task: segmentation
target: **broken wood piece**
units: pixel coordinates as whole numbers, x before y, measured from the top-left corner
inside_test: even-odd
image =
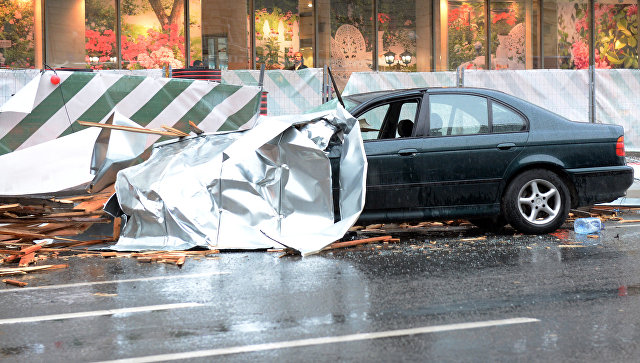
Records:
[[[183,137],[189,136],[189,134],[175,128],[169,126],[163,125],[162,124],[162,128],[166,130],[175,134],[176,136]]]
[[[391,240],[394,237],[390,236],[382,236],[380,237],[375,237],[362,239],[358,240],[343,242],[335,242],[322,250],[329,250],[360,245],[375,242],[382,242]]]
[[[41,249],[43,245],[47,243],[48,242],[41,242],[41,243],[34,245],[21,249],[20,253],[16,255],[12,255],[4,259],[4,262],[10,262],[18,259],[22,259],[22,257],[32,254]],[[32,258],[30,259],[33,259],[33,255]]]
[[[204,131],[198,127],[197,126],[193,121],[190,121],[188,122],[190,126],[194,133],[197,133],[195,134],[200,135],[204,133]]]
[[[106,128],[119,130],[126,131],[142,133],[176,137],[177,136],[174,132],[151,130],[152,129],[134,127],[117,125],[105,124],[98,123],[94,122],[82,121],[78,120],[77,122],[81,125],[86,126]]]
[[[0,211],[2,211],[7,209],[11,209],[22,206],[18,203],[16,203],[12,204],[0,205]]]
[[[479,236],[481,237],[464,238],[460,239],[460,241],[466,241],[464,242],[471,241],[485,240],[487,239],[486,236]]]
[[[184,266],[184,264],[186,260],[186,256],[182,255],[184,256],[182,256],[176,261],[176,265],[181,267],[183,264]]]
[[[102,257],[107,258],[116,257],[118,256],[118,252],[102,252],[101,255]]]
[[[10,279],[4,279],[1,281],[7,284],[19,287],[23,287],[28,285],[28,283],[16,280]]]
[[[636,223],[640,222],[640,219],[632,219],[628,220],[620,220],[619,223]]]
[[[49,265],[35,266],[27,267],[5,268],[0,268],[0,276],[6,275],[25,274],[31,272],[49,270],[57,269],[68,268],[68,264],[61,264],[57,265]]]
[[[19,267],[27,267],[30,263],[34,262],[35,254],[35,252],[31,252],[31,253],[26,254],[21,257],[19,263]]]

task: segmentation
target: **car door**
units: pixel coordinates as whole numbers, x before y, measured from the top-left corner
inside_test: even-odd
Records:
[[[414,157],[414,164],[419,166],[413,181],[417,187],[411,189],[409,200],[413,201],[412,208],[425,209],[421,213],[426,216],[436,217],[459,213],[470,214],[498,213],[500,206],[500,190],[502,179],[509,165],[523,149],[528,138],[528,122],[522,114],[505,104],[481,94],[467,93],[457,93],[450,91],[429,91],[427,103],[429,123],[421,126],[416,135],[423,137]]]
[[[367,131],[363,131],[364,146],[368,161],[367,184],[367,191],[365,205],[366,210],[381,210],[405,208],[412,203],[406,199],[406,194],[402,191],[402,186],[414,180],[415,168],[413,157],[417,151],[416,146],[417,139],[411,136],[418,122],[422,101],[422,94],[386,100],[369,107],[357,117],[361,126],[365,125]]]

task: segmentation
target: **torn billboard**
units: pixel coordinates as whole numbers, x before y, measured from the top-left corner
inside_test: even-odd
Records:
[[[147,162],[119,171],[115,186],[118,202],[127,219],[120,238],[113,248],[117,250],[182,250],[198,246],[219,249],[256,249],[287,246],[306,254],[313,253],[343,236],[356,221],[363,209],[367,165],[360,130],[355,118],[339,106],[333,110],[294,116],[262,117],[254,128],[247,131],[208,134],[157,144]],[[330,157],[340,158],[339,201],[340,219],[334,216]]]
[[[187,123],[191,121],[205,131],[234,130],[253,125],[260,100],[260,87],[225,85],[214,82],[184,79],[155,78],[104,72],[57,72],[60,78],[60,84],[53,84],[51,80],[52,72],[46,71],[16,93],[0,110],[0,170],[11,170],[11,173],[0,173],[0,195],[15,195],[51,193],[72,188],[81,188],[92,181],[91,167],[94,144],[100,131],[96,129],[89,130],[78,124],[77,120],[103,123],[116,111],[135,124],[147,128],[157,128],[163,125],[189,130]],[[145,148],[150,147],[160,136],[145,136]]]

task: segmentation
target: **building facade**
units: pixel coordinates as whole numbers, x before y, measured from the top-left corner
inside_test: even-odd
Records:
[[[281,69],[291,66],[294,52],[302,53],[305,64],[310,67],[331,66],[341,87],[353,71],[446,71],[460,68],[494,70],[547,69],[622,68],[637,69],[640,40],[638,33],[638,0],[465,0],[241,0],[236,3],[228,0],[0,0],[0,65],[9,68],[41,68],[45,65],[52,67],[107,69],[185,68],[200,60],[205,67],[220,69],[255,69],[264,64],[269,69]]]

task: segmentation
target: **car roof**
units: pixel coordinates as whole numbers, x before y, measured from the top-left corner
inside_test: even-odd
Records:
[[[437,91],[457,93],[472,92],[487,95],[500,95],[498,96],[508,95],[503,92],[494,89],[470,87],[415,87],[417,88],[396,89],[368,92],[346,95],[342,97],[358,105],[377,98],[386,98],[390,96],[396,96],[409,95],[417,93],[423,93],[429,91]]]
[[[363,104],[364,103],[372,100],[393,98],[397,97],[408,96],[428,92],[459,93],[469,93],[480,94],[486,96],[491,96],[520,105],[526,104],[528,105],[535,106],[534,105],[520,98],[503,92],[498,90],[486,88],[466,87],[417,87],[419,88],[397,89],[376,91],[363,93],[353,94],[343,96],[343,98],[353,103],[355,105],[352,109]]]
[[[342,97],[358,105],[368,101],[374,99],[381,97],[385,97],[391,95],[398,96],[406,94],[410,94],[418,92],[425,92],[428,88],[424,87],[422,88],[400,89],[385,90],[354,94],[347,95]]]

